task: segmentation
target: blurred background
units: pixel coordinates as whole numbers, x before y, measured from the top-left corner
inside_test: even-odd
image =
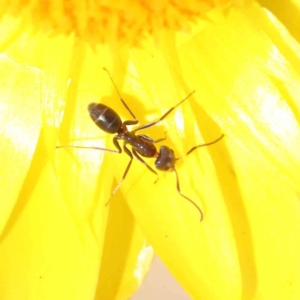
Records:
[[[153,263],[149,272],[140,288],[130,300],[170,300],[168,299],[177,300],[192,300],[190,298],[179,284],[169,272],[161,261],[158,256],[155,256]]]

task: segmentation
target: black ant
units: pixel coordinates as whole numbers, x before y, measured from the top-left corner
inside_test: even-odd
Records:
[[[98,147],[70,146],[59,146],[56,148],[64,148],[68,147],[88,149],[93,149],[117,153],[122,153],[122,149],[119,143],[119,139],[124,141],[123,148],[124,152],[130,157],[130,160],[123,175],[122,179],[112,193],[113,196],[120,187],[127,175],[133,160],[133,156],[144,165],[153,173],[158,176],[157,172],[146,163],[141,157],[155,158],[154,166],[161,171],[174,171],[176,176],[176,184],[178,193],[196,207],[200,214],[200,221],[203,221],[203,212],[196,203],[181,193],[178,174],[175,168],[175,163],[178,158],[176,158],[173,150],[166,146],[161,146],[158,152],[155,145],[155,144],[164,140],[166,140],[166,137],[156,140],[154,140],[148,136],[142,134],[136,135],[136,132],[153,126],[165,119],[171,112],[191,96],[195,92],[193,91],[176,105],[171,108],[156,121],[142,125],[131,131],[127,130],[127,126],[135,125],[138,124],[138,120],[122,98],[112,77],[107,69],[103,68],[107,73],[111,80],[118,94],[121,101],[134,120],[127,120],[123,122],[120,117],[112,108],[100,103],[90,103],[88,106],[88,110],[91,118],[100,129],[111,134],[116,134],[113,138],[113,142],[117,150],[109,149]],[[200,147],[212,145],[220,140],[224,137],[223,133],[219,138],[209,143],[199,145],[192,148],[187,152],[187,155]],[[131,152],[127,147],[126,145],[131,145]]]

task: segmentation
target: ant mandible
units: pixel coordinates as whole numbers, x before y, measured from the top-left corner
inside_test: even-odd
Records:
[[[146,135],[140,134],[136,135],[136,132],[153,126],[164,120],[171,112],[191,96],[195,92],[192,92],[176,105],[171,108],[156,121],[142,125],[131,131],[127,130],[127,126],[135,125],[138,124],[138,120],[132,112],[126,103],[122,98],[112,77],[106,68],[103,68],[107,73],[111,80],[115,88],[122,103],[133,119],[122,122],[120,116],[112,108],[100,103],[90,103],[88,106],[88,110],[91,118],[100,129],[109,134],[116,134],[113,138],[113,142],[117,150],[98,147],[72,146],[59,146],[56,148],[64,148],[68,147],[86,149],[93,149],[116,153],[122,153],[122,149],[119,143],[119,139],[124,141],[123,148],[124,152],[131,158],[126,168],[121,180],[111,194],[113,195],[117,192],[128,173],[134,157],[148,168],[153,173],[158,176],[158,173],[145,162],[141,157],[155,158],[154,166],[161,171],[171,171],[175,172],[176,178],[176,185],[178,193],[196,207],[200,214],[200,221],[203,221],[203,212],[197,204],[189,198],[181,193],[178,174],[175,167],[175,163],[177,159],[173,150],[166,146],[161,146],[158,152],[155,145],[155,144],[166,139],[166,138],[155,140]],[[221,136],[212,142],[195,146],[188,151],[187,154],[188,155],[198,148],[211,145],[224,138],[224,133]],[[131,150],[128,149],[126,145],[131,145]]]

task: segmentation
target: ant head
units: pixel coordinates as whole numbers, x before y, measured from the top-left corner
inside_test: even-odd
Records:
[[[158,170],[162,171],[166,171],[173,170],[175,165],[176,160],[174,152],[172,149],[166,146],[161,146],[159,152],[159,154],[155,162],[155,166]]]

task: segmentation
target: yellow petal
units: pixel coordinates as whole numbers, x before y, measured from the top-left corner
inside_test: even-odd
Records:
[[[299,29],[300,23],[299,17],[300,9],[300,4],[299,0],[288,0],[284,2],[284,4],[280,2],[268,0],[259,0],[258,2],[263,6],[265,7],[275,15],[284,25],[289,31],[293,37],[299,41],[300,39]]]
[[[57,128],[61,121],[63,115],[75,110],[78,103],[79,117],[86,114],[87,101],[94,97],[94,102],[99,99],[98,88],[93,89],[93,96],[81,98],[84,102],[84,107],[76,101],[79,74],[89,75],[84,80],[84,87],[88,86],[94,75],[90,63],[95,61],[95,55],[84,42],[75,48],[73,38],[59,37],[48,39],[44,34],[33,36],[27,33],[15,36],[16,42],[6,44],[6,51],[1,57],[1,121],[3,125],[1,155],[2,159],[1,178],[1,228],[0,264],[1,268],[0,282],[6,287],[0,290],[0,299],[24,298],[53,299],[87,299],[95,295],[112,299],[127,299],[140,285],[153,257],[153,249],[148,244],[123,199],[117,199],[111,206],[115,209],[108,214],[108,210],[99,199],[107,200],[110,193],[109,178],[105,190],[99,190],[99,158],[104,154],[92,150],[79,160],[74,159],[70,153],[63,149],[55,150],[58,133]],[[69,121],[74,121],[73,116],[64,118],[65,133],[61,134],[61,140],[71,132]],[[6,19],[6,28],[12,31],[17,21]],[[99,82],[97,77],[93,83],[97,88]],[[83,64],[88,72],[80,72]],[[65,100],[69,100],[66,110],[64,104]],[[93,125],[87,116],[86,123]],[[72,61],[75,70],[69,68]],[[68,76],[72,81],[68,86]],[[82,63],[82,56],[87,59]]]
[[[181,177],[182,191],[197,202],[204,210],[204,222],[200,224],[197,210],[176,193],[175,178],[170,173],[153,188],[151,175],[145,170],[143,176],[133,171],[133,185],[128,180],[124,185],[125,194],[137,220],[148,239],[167,266],[194,299],[286,298],[299,298],[299,258],[297,254],[300,244],[298,236],[299,228],[299,134],[297,98],[299,94],[299,76],[297,72],[299,47],[282,28],[278,31],[280,26],[270,14],[253,5],[242,10],[231,9],[226,17],[208,25],[191,40],[183,43],[178,49],[178,57],[171,59],[167,56],[155,64],[155,60],[141,56],[135,66],[143,84],[155,99],[183,99],[173,96],[173,91],[181,88],[187,92],[196,89],[195,96],[183,107],[185,123],[183,129],[167,130],[174,148],[187,150],[198,143],[211,141],[222,131],[225,135],[224,140],[207,149],[202,149],[185,159],[185,163],[177,169]],[[176,118],[166,121],[172,124]],[[148,186],[150,192],[146,192],[144,186]],[[200,139],[199,128],[204,139]],[[173,104],[163,104],[167,108]],[[163,53],[170,54],[166,48]]]

